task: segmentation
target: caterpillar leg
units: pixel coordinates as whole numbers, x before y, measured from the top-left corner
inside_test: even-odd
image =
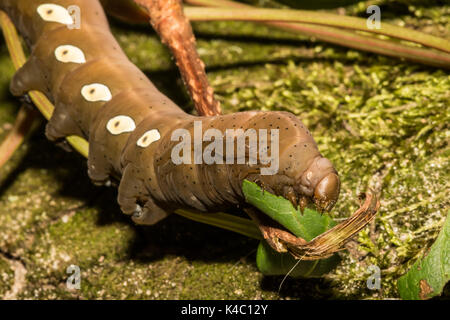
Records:
[[[142,197],[145,191],[144,185],[137,175],[136,169],[133,164],[128,164],[124,169],[118,190],[118,202],[120,206],[123,213],[130,215],[140,210],[138,203],[140,196]]]
[[[43,75],[43,68],[41,68],[37,58],[33,54],[21,68],[17,70],[12,79],[10,85],[10,92],[15,96],[21,96],[32,90],[37,90],[42,92],[48,95],[49,94],[48,90],[46,86],[45,75]]]
[[[136,224],[143,225],[153,225],[157,223],[168,216],[171,213],[169,213],[154,203],[155,202],[150,198],[142,209],[138,210],[133,214],[132,219]]]
[[[90,178],[95,184],[100,185],[107,185],[110,177],[111,166],[107,160],[102,146],[97,146],[95,142],[90,139],[89,149],[88,166],[88,174]]]
[[[66,137],[72,135],[76,135],[84,138],[84,135],[81,131],[79,126],[70,116],[67,111],[66,107],[58,103],[55,106],[55,110],[46,127],[46,131],[45,133],[48,139],[52,141],[57,141],[61,140]]]
[[[145,225],[153,225],[169,215],[166,211],[155,204],[153,200],[148,196],[143,183],[138,176],[139,172],[133,164],[128,164],[123,171],[122,179],[119,186],[118,202],[122,211],[126,214],[133,214],[132,219],[136,224]],[[139,202],[143,203],[142,199],[146,200],[144,207],[139,206]]]

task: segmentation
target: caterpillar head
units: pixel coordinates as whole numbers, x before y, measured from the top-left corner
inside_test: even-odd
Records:
[[[262,170],[248,176],[248,179],[255,181],[264,189],[287,198],[295,207],[300,206],[302,210],[307,206],[309,202],[313,202],[319,211],[327,211],[331,210],[337,201],[340,190],[340,180],[337,172],[330,161],[321,155],[311,134],[298,118],[290,114],[276,112],[271,118],[272,127],[279,128],[279,135],[278,146],[274,145],[275,140],[271,140],[270,150],[278,154],[278,171],[272,175],[266,175],[262,174]]]
[[[318,211],[327,212],[331,210],[337,202],[340,191],[340,180],[337,172],[329,160],[319,155],[312,160],[305,170],[298,169],[291,172],[283,172],[273,175],[250,174],[247,179],[255,182],[260,185],[263,189],[288,199],[295,207],[299,206],[303,210],[310,202],[314,203]]]
[[[305,197],[310,197],[318,209],[322,211],[328,211],[332,209],[336,202],[337,202],[340,190],[340,180],[338,175],[332,164],[328,159],[318,156],[312,162],[304,173],[297,175],[294,187],[299,194],[304,195],[299,199],[308,199]]]

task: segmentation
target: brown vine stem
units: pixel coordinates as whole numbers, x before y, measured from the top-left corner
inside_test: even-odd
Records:
[[[190,23],[184,14],[180,0],[133,0],[139,5],[145,9],[149,16],[151,25],[160,36],[161,40],[169,47],[175,59],[185,84],[195,105],[198,114],[204,116],[210,116],[222,114],[220,104],[214,97],[214,93],[213,89],[209,84],[205,71],[205,65],[201,60],[196,49],[195,38]]]
[[[20,146],[22,144],[26,137],[32,130],[39,114],[35,109],[32,109],[25,105],[22,105],[18,113],[14,124],[12,129],[0,145],[0,168],[11,158],[14,153]]]

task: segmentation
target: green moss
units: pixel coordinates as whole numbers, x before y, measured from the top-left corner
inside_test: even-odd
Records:
[[[94,187],[87,178],[85,161],[79,155],[64,152],[45,139],[42,128],[20,148],[13,158],[0,172],[0,252],[7,252],[22,259],[27,269],[26,287],[21,293],[22,298],[140,298],[157,299],[180,298],[232,299],[321,298],[398,298],[395,282],[435,240],[450,204],[446,193],[449,179],[449,126],[450,76],[448,72],[317,42],[309,42],[300,37],[250,23],[195,23],[200,54],[208,68],[208,76],[225,112],[256,109],[292,111],[311,129],[322,153],[333,161],[342,178],[342,193],[334,213],[336,219],[346,217],[358,207],[357,194],[371,187],[381,191],[381,208],[373,226],[365,229],[341,256],[343,260],[337,269],[324,279],[285,281],[279,296],[277,290],[283,277],[263,277],[255,267],[256,241],[228,232],[173,216],[154,227],[138,228],[122,215],[116,203],[116,191]],[[116,25],[113,30],[134,62],[148,73],[157,86],[188,111],[192,107],[167,51],[146,28],[131,30]],[[434,1],[380,1],[384,19],[449,39],[449,8]],[[0,53],[0,139],[5,135],[19,105],[6,91],[14,70],[2,42]],[[82,274],[81,291],[71,291],[66,288],[66,267],[72,263],[80,266]],[[366,287],[370,264],[381,268],[381,291],[371,291]],[[7,274],[7,286],[0,285],[0,296],[6,292],[12,280],[10,267],[0,258],[0,274]],[[365,16],[366,2],[345,8],[348,14]]]
[[[12,270],[10,265],[7,260],[0,255],[0,296],[2,296],[3,297],[6,293],[10,291],[12,286],[14,282],[14,271]]]

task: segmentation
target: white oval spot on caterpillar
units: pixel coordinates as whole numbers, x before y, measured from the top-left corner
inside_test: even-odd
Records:
[[[84,54],[82,50],[77,47],[70,45],[61,45],[55,49],[55,56],[58,61],[65,63],[77,63],[81,64],[86,63],[85,55]]]
[[[37,11],[40,16],[44,21],[62,23],[60,24],[72,25],[74,22],[70,14],[69,14],[68,10],[61,6],[56,4],[43,4],[38,6]]]
[[[137,146],[142,147],[144,148],[149,146],[150,144],[159,140],[160,140],[161,137],[159,132],[157,129],[153,129],[146,132],[139,138],[137,142]]]
[[[86,85],[82,87],[81,93],[84,98],[88,101],[92,102],[101,101],[108,101],[112,99],[112,95],[108,87],[102,84],[97,83],[93,83],[93,84]]]
[[[114,135],[118,135],[123,133],[130,132],[134,131],[136,127],[134,121],[131,117],[123,115],[119,115],[110,119],[107,124],[106,127],[109,132]]]

